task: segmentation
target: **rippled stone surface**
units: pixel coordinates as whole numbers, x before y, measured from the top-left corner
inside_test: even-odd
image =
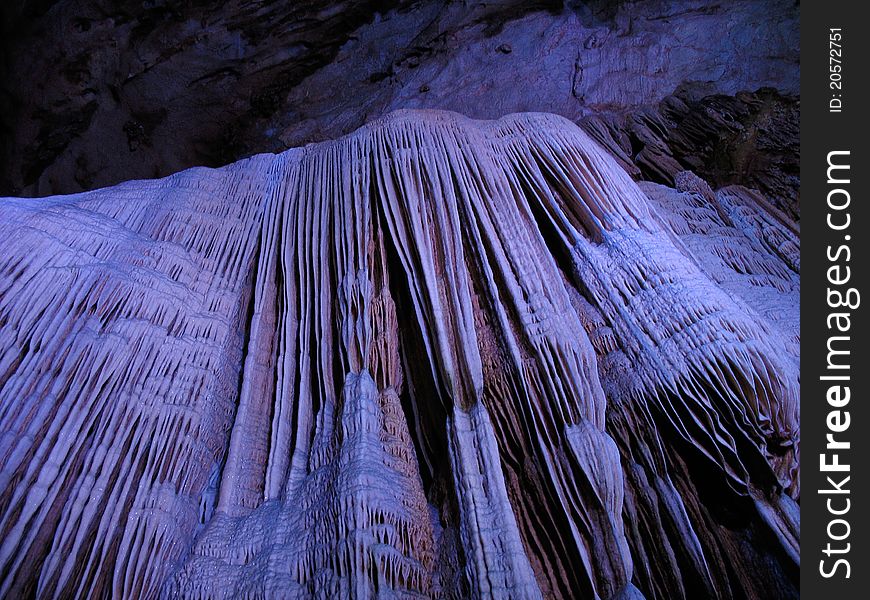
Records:
[[[78,597],[483,598],[773,598],[798,597],[798,344],[799,240],[792,222],[757,193],[735,185],[715,191],[689,171],[675,175],[675,188],[636,182],[575,124],[551,114],[523,114],[479,122],[447,112],[402,110],[335,141],[252,158],[215,170],[202,168],[71,196],[0,201],[0,596]]]

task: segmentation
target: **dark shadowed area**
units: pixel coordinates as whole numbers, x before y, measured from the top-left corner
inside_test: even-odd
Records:
[[[620,2],[498,1],[493,2],[397,1],[330,2],[326,1],[215,0],[68,0],[24,2],[3,2],[0,73],[0,195],[47,195],[91,189],[130,179],[160,177],[195,165],[218,166],[259,152],[273,152],[346,134],[369,120],[400,108],[441,108],[481,119],[522,111],[554,112],[575,121],[589,114],[608,113],[607,122],[636,138],[625,150],[644,152],[641,160],[657,180],[666,180],[674,165],[703,170],[717,183],[740,183],[781,192],[794,205],[796,172],[790,149],[797,145],[798,6],[787,0],[718,2],[698,0]],[[749,92],[751,96],[702,100],[706,95]],[[719,114],[703,126],[692,122],[710,111]],[[676,94],[679,105],[658,103]],[[762,86],[776,90],[753,96]]]

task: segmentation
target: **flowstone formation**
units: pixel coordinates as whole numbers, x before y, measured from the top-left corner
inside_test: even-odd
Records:
[[[550,114],[522,114],[485,122],[434,111],[402,111],[372,123],[343,139],[244,160],[216,171],[204,168],[70,196],[0,201],[0,596],[151,598],[797,598],[799,517],[798,236],[791,222],[756,192],[735,185],[715,192],[688,171],[676,175],[676,188],[636,183],[575,124]]]

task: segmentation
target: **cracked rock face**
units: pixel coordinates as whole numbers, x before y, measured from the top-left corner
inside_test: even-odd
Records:
[[[759,193],[734,185],[715,191],[691,172],[676,172],[672,185],[637,183],[574,123],[551,114],[522,114],[480,122],[442,111],[402,111],[371,123],[347,137],[271,155],[261,154],[217,170],[202,168],[76,195],[0,202],[0,597],[361,598],[797,598],[799,461],[798,350],[799,240],[791,220]]]
[[[673,185],[678,175],[686,170],[695,172],[717,187],[736,183],[761,191],[767,199],[791,221],[799,221],[800,102],[798,98],[781,94],[769,87],[753,92],[741,92],[733,96],[715,95],[697,98],[687,90],[667,97],[654,108],[639,109],[628,114],[604,113],[586,116],[580,123],[586,131],[614,155],[633,177]]]
[[[260,152],[277,152],[311,142],[334,139],[396,109],[438,108],[487,119],[524,111],[552,112],[573,120],[605,110],[630,113],[656,106],[662,99],[686,87],[696,96],[729,95],[769,86],[786,95],[798,93],[798,4],[793,0],[652,0],[630,1],[497,0],[485,2],[454,2],[447,0],[308,0],[291,2],[272,0],[32,0],[0,3],[0,125],[0,194],[33,196],[77,192],[133,179],[159,177],[193,166],[220,166]]]

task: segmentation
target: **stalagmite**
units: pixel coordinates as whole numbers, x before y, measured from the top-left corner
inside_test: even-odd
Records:
[[[677,189],[646,183],[638,185],[576,125],[555,115],[523,114],[485,122],[436,111],[399,111],[336,141],[250,158],[220,169],[195,168],[160,180],[137,181],[87,193],[38,199],[0,198],[0,596],[151,598],[780,598],[797,596],[799,463],[798,350],[799,240],[794,226],[757,193],[735,185],[715,192],[689,172],[677,175]]]

